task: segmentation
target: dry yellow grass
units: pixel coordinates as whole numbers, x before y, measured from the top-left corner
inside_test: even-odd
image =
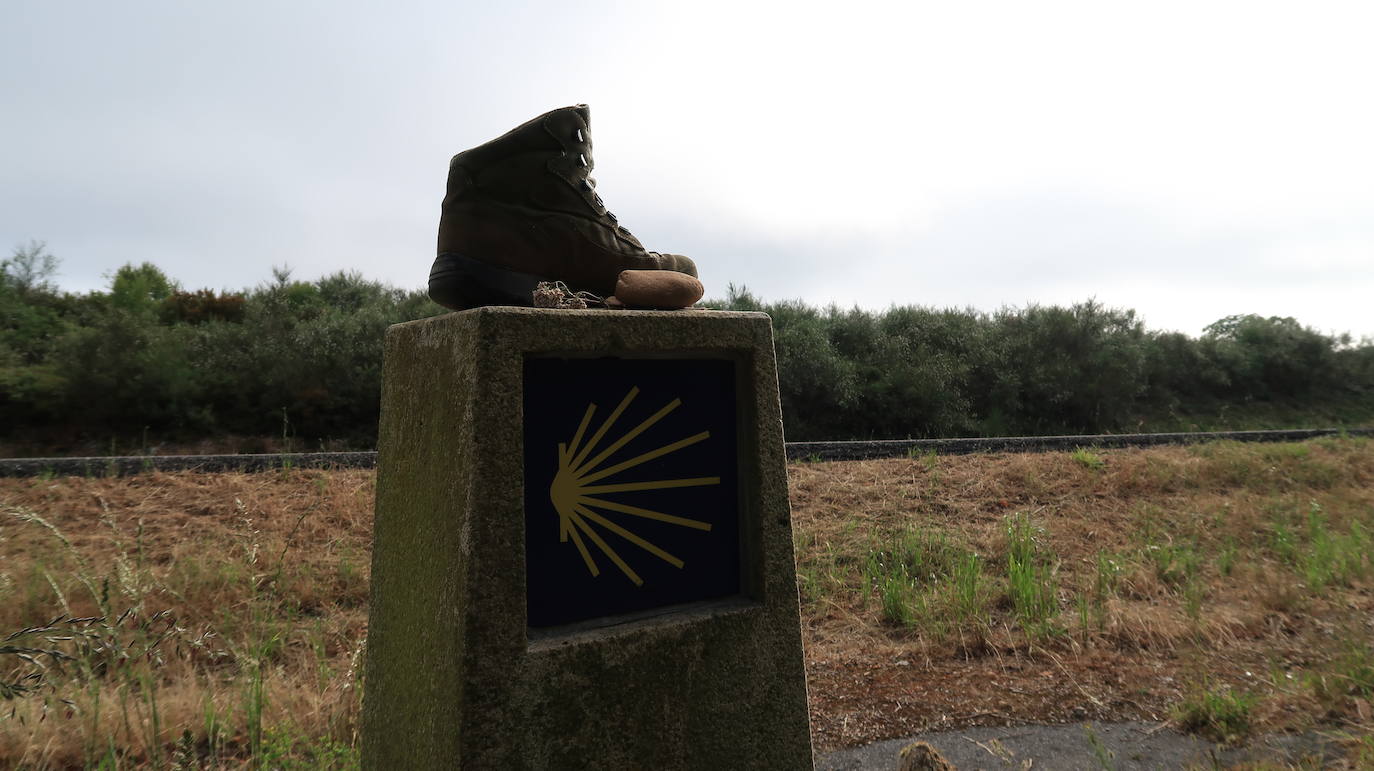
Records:
[[[1213,444],[1189,448],[935,458],[794,465],[790,472],[815,727],[821,747],[835,747],[937,727],[990,722],[1172,718],[1175,706],[1199,691],[1232,688],[1257,695],[1255,729],[1339,728],[1366,737],[1374,670],[1370,619],[1374,585],[1374,443],[1335,439],[1280,445]],[[1034,625],[1017,608],[1009,568],[1009,523],[1029,522],[1055,609]],[[978,554],[980,599],[971,611],[958,603],[958,580],[950,564]],[[902,557],[922,570],[902,570],[887,588],[881,582]],[[1324,677],[1339,685],[1325,691],[1312,683]]]
[[[190,731],[189,753],[228,766],[265,751],[332,757],[356,745],[359,655],[366,624],[373,474],[367,471],[299,471],[256,475],[154,474],[124,479],[5,480],[0,498],[4,561],[0,574],[0,627],[7,631],[46,622],[59,615],[102,615],[101,596],[110,612],[136,607],[142,616],[170,608],[181,631],[159,645],[163,664],[135,660],[82,684],[66,678],[50,696],[73,699],[78,712],[68,719],[66,706],[49,697],[47,720],[40,698],[18,700],[16,716],[0,723],[0,766],[82,767],[114,751],[128,765],[146,761],[169,762],[185,732]],[[116,629],[117,645],[135,647],[146,637],[129,621]]]
[[[855,463],[796,464],[789,467],[815,739],[822,750],[934,728],[986,722],[1170,718],[1175,704],[1225,686],[1255,695],[1252,722],[1262,728],[1326,727],[1368,737],[1374,676],[1370,626],[1374,569],[1359,548],[1374,529],[1374,442],[1329,438],[1293,445],[1234,445],[1045,454],[924,457]],[[288,758],[306,768],[356,765],[359,652],[365,636],[373,478],[370,471],[291,471],[254,475],[153,474],[123,479],[0,479],[0,635],[61,616],[138,614],[99,631],[108,644],[101,668],[70,663],[45,692],[5,702],[0,722],[0,767],[170,766],[177,762],[228,767]],[[1008,560],[1023,552],[1033,570],[1019,590]],[[18,675],[32,668],[11,656],[0,656],[0,674]],[[1038,611],[1023,592],[1047,587]]]

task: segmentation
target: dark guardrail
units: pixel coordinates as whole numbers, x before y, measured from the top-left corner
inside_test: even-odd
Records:
[[[1096,435],[813,442],[788,442],[785,449],[788,460],[841,461],[915,456],[931,452],[942,455],[981,453],[1065,451],[1081,448],[1122,448],[1193,444],[1221,440],[1249,442],[1288,442],[1335,435],[1374,436],[1374,429],[1303,429],[1223,432]],[[14,458],[0,459],[0,477],[53,476],[124,476],[154,471],[256,472],[295,468],[324,469],[364,469],[376,466],[376,451],[267,454]]]
[[[1065,451],[1081,448],[1122,448],[1193,444],[1222,440],[1249,442],[1288,442],[1335,435],[1374,436],[1374,429],[1302,429],[1288,430],[1059,436],[1048,436],[828,442],[790,442],[785,446],[788,460],[860,460],[908,456],[931,452],[938,454],[967,454],[983,452],[1028,452]]]
[[[0,477],[37,476],[47,475],[64,476],[125,476],[154,471],[255,472],[295,468],[331,469],[354,468],[373,468],[376,464],[376,451],[306,453],[139,456],[20,458],[0,459]]]

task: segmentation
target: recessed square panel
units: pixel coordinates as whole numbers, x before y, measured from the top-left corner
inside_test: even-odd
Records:
[[[734,362],[720,359],[670,359],[529,357],[524,363],[524,449],[526,574],[528,625],[535,629],[740,594],[740,559],[737,400]]]

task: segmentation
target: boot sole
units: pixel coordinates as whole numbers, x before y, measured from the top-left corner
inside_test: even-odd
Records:
[[[436,303],[453,310],[463,310],[483,306],[503,305],[528,307],[532,305],[532,293],[539,282],[552,280],[545,277],[496,267],[464,255],[453,253],[441,253],[434,262],[429,275],[428,294]]]

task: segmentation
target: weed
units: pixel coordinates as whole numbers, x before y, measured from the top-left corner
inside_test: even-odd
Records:
[[[1265,574],[1260,585],[1261,591],[1260,597],[1261,605],[1269,610],[1285,613],[1291,613],[1301,608],[1306,599],[1302,586],[1290,576],[1277,572]]]
[[[814,538],[797,529],[794,533],[794,549],[796,564],[796,578],[802,599],[806,602],[816,602],[822,598],[821,575],[819,561],[815,555],[818,550]],[[355,570],[351,559],[343,556],[336,567],[340,578],[346,585],[354,574]]]
[[[1360,642],[1346,641],[1345,650],[1321,671],[1310,675],[1306,680],[1314,696],[1330,710],[1335,711],[1347,697],[1358,697],[1367,698],[1374,694],[1374,649]]]
[[[913,584],[931,585],[951,575],[955,565],[963,551],[949,543],[947,535],[920,528],[908,528],[891,537],[892,545],[886,548],[879,548],[871,543],[865,561],[865,576],[871,585],[877,575],[899,575],[907,582]]]
[[[1202,582],[1195,580],[1190,580],[1184,585],[1182,594],[1185,614],[1192,621],[1197,622],[1201,620],[1202,603],[1205,591]]]
[[[1103,458],[1089,449],[1080,447],[1072,451],[1070,455],[1071,459],[1083,467],[1092,471],[1100,471],[1104,469],[1106,464]]]
[[[797,530],[793,534],[794,547],[797,557],[797,590],[801,592],[802,602],[814,603],[823,601],[831,583],[835,583],[833,575],[834,565],[826,569],[827,556],[830,562],[834,562],[834,548],[827,544],[825,555],[815,536]],[[359,571],[353,561],[353,552],[346,551],[339,555],[335,572],[341,585],[356,585]]]
[[[91,569],[81,552],[77,550],[69,538],[50,522],[35,512],[22,507],[6,506],[4,510],[6,514],[22,522],[36,525],[44,529],[63,546],[66,552],[72,557],[76,564],[76,577],[98,603],[104,594],[96,590]],[[45,576],[68,616],[73,615],[64,594],[50,576]],[[109,608],[100,604],[101,615],[109,615]]]
[[[953,630],[984,629],[990,622],[989,597],[990,591],[984,576],[983,560],[976,553],[953,544],[946,536],[919,529],[907,529],[891,537],[891,545],[884,549],[871,542],[861,570],[861,583],[864,598],[877,596],[880,618],[886,623],[910,628],[919,626],[923,633],[934,639],[942,639]]]
[[[1342,534],[1334,529],[1324,509],[1319,503],[1312,501],[1308,507],[1305,523],[1301,531],[1291,523],[1287,514],[1281,510],[1275,513],[1270,529],[1270,549],[1277,559],[1291,567],[1310,592],[1318,595],[1332,585],[1348,586],[1352,580],[1369,575],[1369,555],[1372,544],[1369,529],[1359,520],[1351,521],[1349,532]]]
[[[1374,693],[1374,650],[1366,646],[1358,644],[1351,644],[1346,653],[1337,660],[1334,671],[1346,685],[1347,693],[1367,697]]]
[[[797,564],[796,578],[802,601],[806,603],[813,603],[819,601],[822,597],[819,572],[815,566],[810,564],[806,565]]]
[[[1371,551],[1374,547],[1374,541],[1368,528],[1361,522],[1357,520],[1351,523],[1349,532],[1345,537],[1340,550],[1341,567],[1347,578],[1366,578],[1370,571],[1370,557]]]
[[[1237,546],[1234,537],[1228,535],[1223,540],[1222,545],[1218,552],[1216,561],[1218,573],[1223,576],[1230,576],[1234,568],[1235,561],[1237,554]]]
[[[1104,552],[1098,552],[1095,561],[1096,568],[1094,582],[1094,593],[1099,600],[1104,600],[1108,597],[1115,594],[1123,569],[1121,563]]]
[[[1202,562],[1195,540],[1180,544],[1171,544],[1149,543],[1144,551],[1144,555],[1152,566],[1157,577],[1164,583],[1176,586],[1190,584],[1197,576]]]
[[[1009,557],[1008,568],[1009,592],[1018,622],[1035,638],[1054,632],[1050,623],[1058,611],[1057,589],[1049,566],[1022,562]]]
[[[289,771],[347,771],[360,768],[360,755],[357,748],[337,741],[329,737],[311,737],[302,735],[287,725],[269,730],[263,738],[260,754],[255,756],[261,767]]]
[[[263,749],[263,713],[266,703],[261,660],[248,663],[248,677],[244,687],[243,706],[249,753],[254,757],[260,757]]]
[[[1308,458],[1310,454],[1310,448],[1306,443],[1290,442],[1278,442],[1276,443],[1264,443],[1259,446],[1258,454],[1261,459],[1272,462],[1294,459],[1302,460]]]
[[[87,692],[100,693],[101,685],[112,685],[126,714],[131,704],[138,714],[143,743],[155,754],[161,719],[154,680],[169,661],[205,647],[204,636],[192,639],[166,610],[143,619],[131,610],[112,620],[102,617],[59,617],[43,625],[21,629],[0,641],[0,656],[13,656],[28,666],[0,668],[12,674],[0,679],[0,695],[10,706],[8,718],[16,717],[20,699],[37,698],[40,722],[58,704],[69,719],[79,710],[77,699]],[[90,709],[93,721],[99,716],[100,706],[98,695]],[[126,733],[134,733],[126,719]]]
[[[1374,768],[1374,735],[1366,735],[1358,737],[1350,737],[1351,746],[1347,753],[1347,760],[1350,768],[1361,769],[1367,769]]]
[[[1205,590],[1200,574],[1202,559],[1195,534],[1191,540],[1180,543],[1149,543],[1143,553],[1152,565],[1157,578],[1166,585],[1178,587],[1185,615],[1193,621],[1200,621],[1202,602]]]
[[[1086,637],[1091,629],[1100,625],[1095,622],[1101,615],[1097,613],[1094,601],[1085,593],[1075,593],[1075,606],[1080,632]]]
[[[951,583],[953,600],[952,604],[956,621],[961,626],[972,624],[979,626],[986,626],[988,622],[987,593],[983,580],[982,559],[975,552],[968,552],[955,562]]]
[[[1106,747],[1094,729],[1091,723],[1084,723],[1083,728],[1085,738],[1088,743],[1099,766],[1104,771],[1115,771],[1115,753]]]
[[[1008,560],[1024,564],[1034,560],[1039,550],[1038,541],[1043,532],[1032,524],[1029,517],[1023,514],[1015,514],[1005,519],[1004,530],[1006,539]]]
[[[1254,708],[1259,698],[1253,694],[1235,691],[1228,687],[1215,689],[1204,686],[1193,689],[1173,710],[1174,717],[1181,729],[1188,732],[1201,734],[1219,742],[1230,744],[1242,739],[1249,733]]]
[[[1289,525],[1285,517],[1281,515],[1271,524],[1271,548],[1276,558],[1288,565],[1296,565],[1298,556],[1297,537],[1295,532]]]
[[[916,447],[911,447],[908,451],[908,459],[919,459],[927,472],[933,472],[937,468],[938,462],[938,456],[936,450],[932,449],[921,451]]]
[[[202,703],[200,727],[204,736],[209,756],[213,758],[220,755],[227,736],[229,727],[226,723],[225,716],[221,714],[213,699],[212,695],[207,694]]]
[[[1326,518],[1320,506],[1314,502],[1309,507],[1307,527],[1307,548],[1299,559],[1298,570],[1311,591],[1320,592],[1333,582],[1344,582],[1344,560],[1338,556],[1338,542],[1331,532]]]
[[[878,554],[870,552],[866,573],[872,586],[877,590],[880,602],[881,615],[884,621],[903,626],[914,625],[915,617],[910,599],[912,592],[911,581],[903,565],[882,562]]]
[[[1015,514],[1006,521],[1008,591],[1016,618],[1023,628],[1035,638],[1055,633],[1052,621],[1058,612],[1057,589],[1049,559],[1053,555],[1043,554],[1037,540],[1041,531],[1032,525],[1028,517]]]

